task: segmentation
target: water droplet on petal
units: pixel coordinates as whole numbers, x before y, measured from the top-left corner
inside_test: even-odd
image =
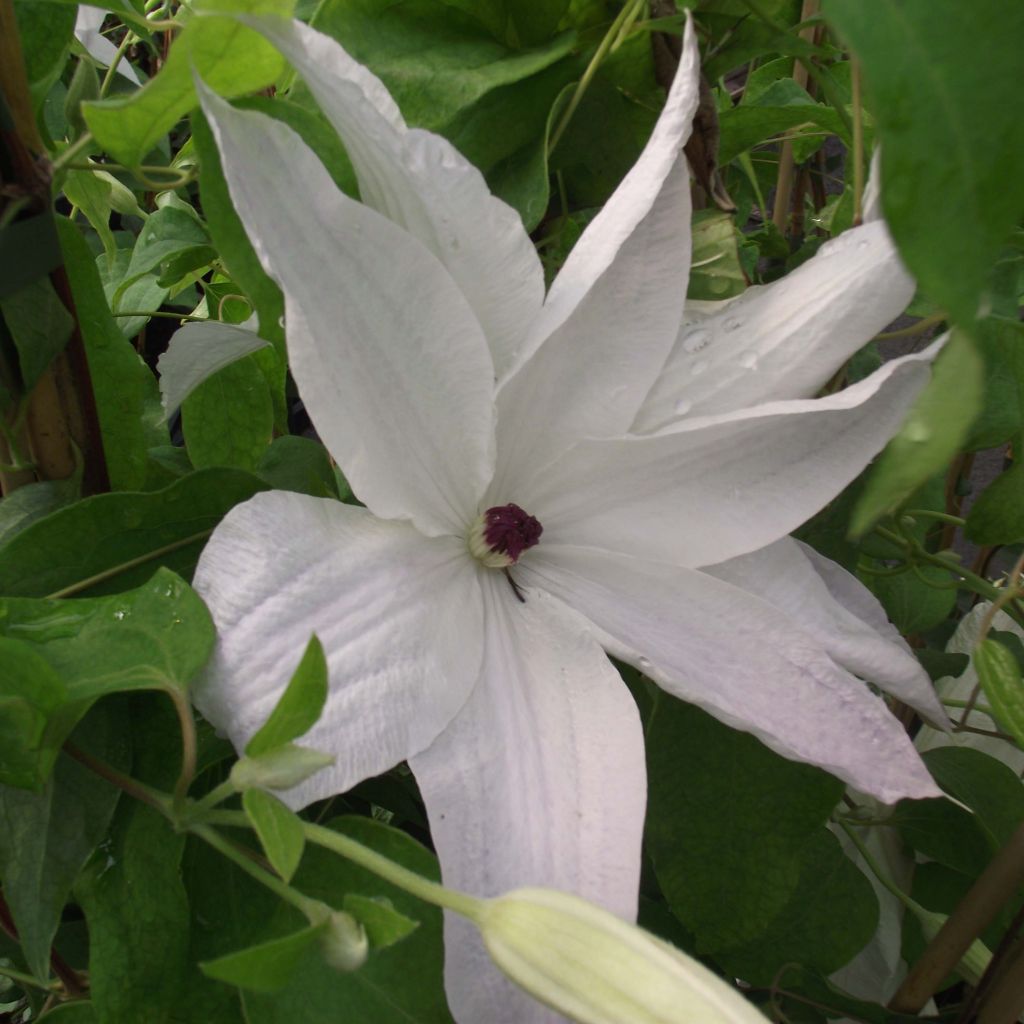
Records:
[[[706,329],[699,329],[691,333],[684,337],[682,345],[684,352],[689,353],[693,353],[699,351],[707,346],[711,340],[711,332]]]
[[[683,416],[690,412],[692,408],[692,402],[686,399],[682,399],[675,403],[674,411],[676,415]]]
[[[758,365],[758,356],[756,352],[752,351],[747,351],[740,356],[739,360],[739,364],[742,368],[752,370],[756,369]]]
[[[704,360],[698,360],[693,363],[690,369],[691,370],[691,374],[695,376],[704,373],[708,367],[708,362]]]
[[[867,239],[860,239],[857,244],[857,249],[864,250],[868,248],[871,242]]]
[[[653,667],[652,663],[647,657],[638,657],[637,666],[641,672],[646,673],[650,672]]]
[[[742,322],[738,317],[730,316],[723,323],[723,329],[727,332],[731,333],[736,331],[742,326]]]

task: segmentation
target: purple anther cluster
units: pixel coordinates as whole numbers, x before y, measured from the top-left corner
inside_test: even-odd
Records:
[[[543,531],[541,523],[517,505],[511,503],[503,506],[492,507],[484,513],[484,539],[492,550],[506,555],[513,563],[517,561],[523,552],[537,544]]]

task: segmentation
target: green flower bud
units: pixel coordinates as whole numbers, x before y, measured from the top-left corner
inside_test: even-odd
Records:
[[[245,756],[235,763],[229,777],[238,792],[254,788],[281,790],[293,787],[334,762],[334,756],[293,744],[285,744],[256,757]]]
[[[552,890],[528,888],[511,892],[486,903],[478,920],[484,942],[494,962],[506,975],[546,1005],[584,1024],[763,1024],[766,1019],[732,987],[690,957],[647,932],[578,897]]]
[[[320,947],[325,960],[334,969],[345,972],[351,972],[361,967],[366,960],[369,947],[368,937],[361,924],[349,914],[342,911],[333,911],[328,919],[327,927],[320,937]]]
[[[973,986],[977,986],[988,967],[993,955],[981,940],[976,939],[964,954],[955,970],[959,976]],[[931,942],[948,918],[948,915],[930,911],[925,908],[919,906],[911,908],[917,918],[927,942]]]
[[[70,129],[69,135],[73,141],[87,130],[81,109],[82,103],[99,98],[100,88],[100,81],[95,67],[91,60],[83,57],[78,60],[66,93],[64,108],[65,119]]]

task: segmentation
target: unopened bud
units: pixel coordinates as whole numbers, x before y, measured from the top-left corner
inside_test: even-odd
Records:
[[[284,790],[293,787],[334,762],[333,756],[308,748],[292,744],[285,744],[258,756],[245,756],[235,763],[230,774],[231,781],[238,792],[254,788]]]
[[[981,940],[975,939],[954,969],[961,978],[973,986],[977,986],[992,960],[992,953]],[[919,923],[926,941],[930,943],[948,919],[948,915],[931,911],[919,906],[911,907]]]
[[[328,919],[327,927],[320,937],[320,947],[325,960],[334,969],[345,972],[351,972],[361,967],[366,960],[369,947],[368,937],[362,926],[354,917],[343,911],[334,911]]]
[[[478,921],[484,942],[495,964],[510,978],[543,1003],[583,1024],[694,1024],[765,1024],[764,1017],[734,989],[692,958],[645,931],[576,896],[553,890],[526,888],[486,902]]]

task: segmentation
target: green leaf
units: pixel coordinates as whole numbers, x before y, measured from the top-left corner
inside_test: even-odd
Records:
[[[17,30],[25,60],[26,70],[34,110],[38,113],[51,87],[59,77],[64,67],[72,40],[76,14],[73,9],[55,10],[28,0],[15,0],[13,12],[17,23]]]
[[[181,1010],[193,997],[189,979],[191,960],[189,945],[189,905],[179,872],[185,834],[175,832],[161,814],[138,800],[121,800],[107,842],[89,864],[75,886],[75,895],[85,914],[89,933],[89,973],[91,996],[98,1018],[105,1024],[171,1024],[181,1018]],[[175,713],[165,700],[141,699],[133,703],[131,727],[135,752],[131,775],[157,788],[171,788],[180,766],[180,731]]]
[[[57,743],[47,742],[47,734],[57,713],[67,701],[67,690],[61,678],[29,644],[9,637],[0,637],[0,772],[0,784],[36,790],[46,780],[51,771],[66,730],[60,735]]]
[[[50,949],[64,906],[76,877],[105,834],[119,797],[120,791],[66,755],[61,756],[51,777],[40,793],[29,793],[0,786],[0,875],[4,880],[4,894],[15,923],[25,957],[33,973],[43,981],[50,977],[49,959]],[[124,718],[117,708],[109,704],[96,708],[75,732],[74,744],[116,768],[127,767],[129,747]]]
[[[74,321],[61,302],[48,278],[41,277],[15,292],[0,299],[0,311],[16,348],[23,391],[28,393],[53,360],[64,348],[73,331]]]
[[[41,1024],[48,1022],[52,1024],[100,1024],[91,1001],[83,1001],[77,1000],[69,1003],[59,1004],[39,1018]]]
[[[165,413],[170,416],[205,380],[237,360],[271,344],[250,328],[212,320],[185,324],[172,336],[168,348],[158,361],[162,401]]]
[[[76,594],[106,594],[128,589],[149,578],[157,566],[164,565],[189,578],[208,535],[229,509],[267,487],[254,476],[232,469],[200,470],[157,492],[97,494],[59,510],[31,524],[0,547],[0,595],[42,597],[73,588]]]
[[[983,870],[991,855],[990,846],[975,816],[944,798],[914,801],[900,801],[888,822],[898,829],[903,840],[912,848],[928,858],[973,878]]]
[[[729,729],[694,706],[660,696],[648,727],[649,802],[646,838],[659,884],[674,913],[697,940],[697,949],[754,983],[770,983],[776,970],[791,959],[827,972],[837,969],[866,943],[875,927],[878,907],[869,883],[843,853],[824,825],[843,788],[840,782],[815,768],[782,759],[749,735]]]
[[[1024,784],[1007,765],[982,751],[967,747],[946,746],[927,751],[922,756],[930,772],[944,791],[973,810],[983,831],[987,834],[994,852],[1006,843],[1024,818]],[[1020,691],[1024,701],[1024,684]]]
[[[813,102],[774,107],[755,105],[738,105],[719,114],[720,138],[718,160],[723,167],[754,146],[764,142],[782,133],[790,134],[793,130],[806,125],[813,131],[844,136],[844,126],[833,108]]]
[[[946,468],[950,459],[959,449],[982,401],[982,365],[967,336],[955,330],[934,364],[932,379],[916,401],[899,433],[894,437],[878,460],[851,517],[850,533],[860,537],[883,515],[893,511],[932,475]]]
[[[112,318],[92,254],[77,228],[65,219],[57,218],[56,222],[80,327],[85,345],[102,434],[103,446],[112,487],[127,490],[141,487],[145,479],[148,448],[167,442],[166,430],[162,431],[146,417],[150,406],[158,413],[156,383],[148,368],[125,338]]]
[[[93,171],[73,169],[67,172],[62,183],[62,189],[68,201],[80,209],[101,240],[108,261],[115,256],[117,245],[109,224],[112,205],[112,185]]]
[[[243,997],[248,1024],[295,1024],[297,1005],[302,1007],[302,1024],[337,1024],[339,1006],[353,1020],[378,1024],[451,1024],[442,986],[441,913],[348,861],[318,847],[309,845],[293,884],[306,894],[341,910],[347,893],[386,898],[400,914],[421,921],[420,926],[402,942],[375,950],[362,968],[352,973],[339,973],[317,957],[306,957],[290,984],[276,994],[245,993]],[[404,833],[372,820],[361,818],[340,818],[329,825],[419,874],[434,879],[439,877],[435,857]],[[272,937],[296,930],[296,911],[279,906],[269,919],[265,916],[256,927],[256,936]]]
[[[354,58],[366,64],[382,78],[410,124],[439,131],[460,111],[470,106],[489,91],[527,78],[554,64],[571,51],[575,41],[573,32],[566,33],[532,50],[514,50],[496,41],[476,20],[446,5],[424,0],[408,0],[398,6],[388,0],[328,0],[320,5],[311,24],[339,41]]]
[[[700,210],[694,212],[692,224],[693,245],[691,269],[687,295],[688,299],[721,300],[741,294],[746,289],[746,280],[740,263],[738,245],[739,237],[733,215],[715,210]]]
[[[293,435],[285,435],[275,439],[264,453],[257,468],[258,475],[275,489],[287,490],[319,497],[339,498],[337,483],[329,455],[322,444],[309,438]]]
[[[1024,464],[1018,462],[1000,475],[981,493],[971,507],[967,517],[965,533],[972,542],[979,545],[1003,545],[1024,541]]]
[[[211,977],[253,992],[272,993],[284,988],[296,974],[300,966],[325,930],[327,920],[287,936],[269,941],[200,965],[204,973]]]
[[[225,466],[254,471],[271,442],[274,420],[272,396],[266,379],[254,356],[249,355],[230,363],[217,371],[196,387],[182,405],[182,426],[189,458],[197,469]]]
[[[302,820],[274,796],[259,789],[248,789],[243,794],[243,807],[255,830],[265,853],[272,866],[286,883],[291,880],[301,859],[305,843]]]
[[[80,480],[74,477],[65,480],[43,481],[27,484],[6,495],[0,505],[0,545],[37,520],[76,500],[79,496]]]
[[[317,636],[313,634],[289,683],[267,720],[246,745],[246,754],[253,757],[272,751],[304,735],[319,720],[328,692],[328,669],[322,646]]]
[[[196,103],[192,74],[198,74],[210,88],[228,97],[240,95],[269,85],[280,73],[284,65],[281,57],[261,36],[229,17],[192,17],[176,39],[160,72],[143,87],[126,98],[115,98],[83,104],[84,117],[99,146],[127,166],[137,167],[167,133]],[[208,0],[192,7],[205,12],[267,12],[287,17],[293,5],[285,0]]]
[[[862,578],[866,585],[884,606],[887,615],[902,633],[909,634],[925,632],[945,620],[955,608],[957,591],[949,586],[950,573],[938,567],[926,566],[920,568],[921,577],[910,571],[891,575],[881,576],[865,573]]]
[[[967,6],[956,0],[903,0],[899,4],[866,5],[857,0],[825,0],[824,14],[850,43],[863,65],[865,88],[882,143],[885,214],[906,264],[928,293],[966,325],[979,315],[997,251],[1024,209],[1024,178],[1006,171],[1024,164],[1024,124],[1013,106],[993,97],[992,83],[1014,80],[1024,39],[1024,5],[1007,5],[1000,0],[980,0]]]
[[[985,637],[974,651],[973,658],[982,689],[997,721],[1016,741],[1024,749],[1024,682],[1020,665],[1008,647],[991,637]]]
[[[196,217],[171,206],[165,206],[148,217],[139,235],[124,277],[115,292],[112,300],[114,308],[118,308],[120,298],[132,282],[172,260],[185,256],[195,256],[197,266],[210,261],[216,254],[208,234]]]
[[[370,897],[354,893],[346,893],[343,908],[362,924],[374,948],[384,948],[400,941],[410,934],[419,926],[419,922],[397,911],[388,899],[383,897]]]
[[[129,317],[118,315],[114,318],[118,329],[124,338],[133,339],[150,320],[148,314],[161,308],[170,290],[160,284],[156,274],[145,274],[131,281],[122,289],[132,257],[132,251],[118,248],[112,261],[102,254],[96,258],[97,269],[113,314],[118,314],[120,310],[131,311],[141,311],[143,315]]]

